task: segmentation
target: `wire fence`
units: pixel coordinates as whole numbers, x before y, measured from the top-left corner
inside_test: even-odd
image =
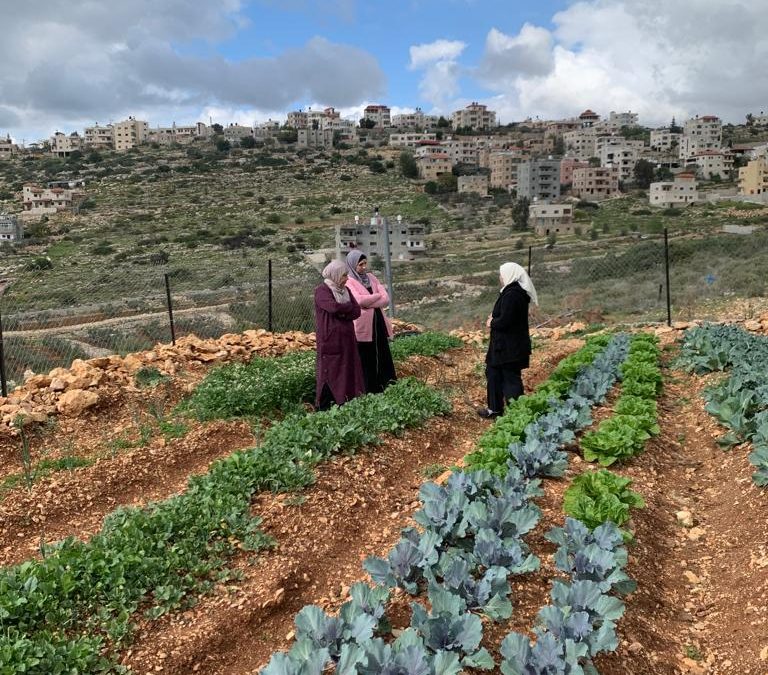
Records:
[[[46,372],[57,366],[68,366],[74,359],[145,350],[190,334],[207,339],[256,327],[277,331],[314,331],[313,288],[321,280],[317,270],[304,264],[257,262],[235,253],[224,263],[184,265],[148,264],[132,275],[105,267],[93,283],[80,282],[76,270],[62,266],[25,275],[5,286],[0,302],[0,359],[9,388],[22,382],[25,371]],[[665,233],[616,237],[533,247],[491,253],[464,274],[413,280],[412,268],[395,265],[393,274],[398,317],[434,328],[482,327],[498,292],[498,265],[510,259],[528,268],[538,291],[540,306],[533,311],[533,325],[551,325],[578,320],[588,323],[681,320],[719,318],[727,310],[748,316],[751,305],[737,306],[736,298],[764,298],[768,293],[768,229],[745,234],[694,234],[682,230],[671,233],[665,246]]]

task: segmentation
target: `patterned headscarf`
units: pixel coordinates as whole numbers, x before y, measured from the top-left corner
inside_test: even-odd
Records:
[[[354,249],[346,255],[346,263],[349,275],[367,288],[371,288],[371,283],[367,273],[365,272],[361,274],[357,272],[356,268],[361,260],[367,260],[367,256],[363,252],[358,249]]]
[[[538,305],[537,294],[533,283],[525,269],[517,263],[509,262],[500,266],[499,272],[503,285],[502,289],[514,282],[518,282],[521,287],[525,290],[534,304]]]
[[[331,289],[337,302],[341,303],[350,301],[349,292],[344,282],[343,277],[348,271],[345,263],[338,260],[334,260],[327,265],[322,271],[322,275],[324,279],[324,283]]]

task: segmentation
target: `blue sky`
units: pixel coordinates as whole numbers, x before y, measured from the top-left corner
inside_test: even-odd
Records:
[[[588,107],[605,116],[612,110],[638,112],[642,124],[656,126],[695,115],[715,114],[735,123],[768,107],[761,98],[768,89],[768,14],[760,4],[741,0],[335,0],[134,0],[127,4],[85,0],[0,0],[4,29],[0,50],[0,132],[28,142],[49,136],[55,131],[80,131],[87,125],[116,121],[132,115],[155,126],[211,120],[246,124],[283,117],[295,107],[332,105],[354,120],[367,103],[385,103],[397,110],[419,106],[427,112],[446,114],[474,100],[490,105],[503,123],[532,118],[571,118]]]

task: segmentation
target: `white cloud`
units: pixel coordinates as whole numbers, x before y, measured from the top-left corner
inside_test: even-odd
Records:
[[[419,91],[421,98],[429,102],[435,110],[443,110],[448,100],[455,97],[459,92],[459,78],[462,72],[458,60],[467,45],[463,42],[442,39],[429,43],[410,46],[410,69],[425,71],[419,83]]]
[[[505,122],[530,116],[553,117],[573,116],[588,107],[604,115],[613,110],[630,110],[639,113],[644,124],[667,124],[673,115],[680,119],[697,114],[717,114],[729,121],[742,121],[746,112],[766,107],[765,102],[757,97],[768,90],[768,73],[764,66],[768,57],[768,15],[761,6],[738,0],[725,4],[718,0],[580,0],[553,17],[554,30],[525,25],[517,35],[507,35],[493,28],[487,36],[484,56],[474,76],[496,94],[487,101],[496,107]]]
[[[219,0],[201,4],[191,0],[135,0],[131,3],[94,3],[89,0],[47,0],[42,12],[40,0],[29,0],[3,19],[4,38],[0,45],[0,79],[3,83],[0,132],[10,130],[15,136],[50,133],[54,128],[79,129],[84,124],[142,114],[153,124],[172,115],[180,121],[195,121],[208,106],[259,114],[283,110],[300,101],[315,100],[337,106],[358,104],[362,99],[383,95],[386,78],[374,57],[363,49],[316,37],[276,55],[228,60],[217,54],[215,45],[234,36],[248,21],[243,11],[245,0]],[[354,0],[338,0],[338,7],[354,8]]]

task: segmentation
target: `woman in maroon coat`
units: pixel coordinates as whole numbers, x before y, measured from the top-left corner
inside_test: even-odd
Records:
[[[323,271],[324,283],[315,288],[316,358],[316,405],[319,410],[328,410],[334,402],[339,405],[364,393],[365,388],[353,321],[361,316],[360,306],[346,288],[348,274],[346,264],[340,261],[333,261]]]

